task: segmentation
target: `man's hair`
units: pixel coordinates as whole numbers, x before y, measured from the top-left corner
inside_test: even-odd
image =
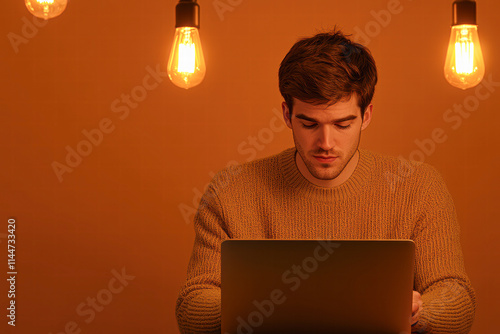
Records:
[[[340,31],[334,31],[326,33],[320,33],[312,37],[299,40],[292,47],[281,63],[279,70],[279,89],[291,113],[293,108],[293,97],[303,102],[316,105],[325,104],[331,105],[349,99],[356,93],[362,117],[372,99],[377,81],[377,72],[375,62],[369,50],[360,44],[352,42]]]

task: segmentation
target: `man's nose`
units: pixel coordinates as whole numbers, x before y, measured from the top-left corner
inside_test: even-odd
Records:
[[[322,150],[327,151],[328,151],[334,148],[335,146],[334,131],[328,126],[322,126],[320,130],[318,136],[318,145]]]

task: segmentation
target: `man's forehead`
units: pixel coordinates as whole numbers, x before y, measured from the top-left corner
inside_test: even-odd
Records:
[[[357,99],[355,95],[350,98],[344,99],[335,103],[331,104],[326,103],[324,104],[318,104],[305,102],[294,98],[294,112],[293,112],[296,116],[300,114],[308,115],[325,116],[345,117],[351,115],[360,116],[361,114]]]

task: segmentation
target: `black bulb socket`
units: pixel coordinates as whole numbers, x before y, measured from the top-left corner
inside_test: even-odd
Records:
[[[452,26],[461,25],[477,25],[476,18],[476,2],[469,0],[458,0],[453,2],[452,11]]]
[[[179,2],[176,6],[176,28],[183,27],[189,27],[200,28],[200,6],[196,2],[196,0],[179,0]]]

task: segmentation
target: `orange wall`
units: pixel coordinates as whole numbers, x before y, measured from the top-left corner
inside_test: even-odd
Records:
[[[478,1],[479,32],[486,64],[486,79],[496,85],[463,91],[448,85],[441,71],[448,41],[452,1],[410,0],[319,1],[262,1],[199,0],[202,8],[201,33],[208,70],[204,83],[188,91],[176,87],[159,73],[154,81],[148,72],[166,70],[166,60],[174,34],[174,1],[70,1],[65,13],[42,27],[28,28],[32,18],[20,0],[3,3],[0,24],[1,61],[0,120],[1,131],[0,198],[0,258],[6,263],[7,218],[17,219],[17,329],[6,326],[7,284],[3,278],[0,284],[0,331],[12,333],[69,333],[81,329],[81,333],[177,333],[174,309],[177,293],[183,281],[193,241],[192,216],[183,217],[179,208],[193,207],[211,174],[233,160],[241,162],[273,154],[293,144],[288,129],[268,130],[281,101],[277,86],[277,66],[296,39],[338,25],[346,32],[366,32],[365,40],[377,61],[380,78],[374,101],[374,119],[362,138],[362,147],[388,154],[415,158],[420,154],[442,173],[455,200],[462,231],[462,241],[467,270],[477,293],[478,305],[473,334],[492,332],[498,316],[498,234],[497,202],[499,158],[497,154],[500,95],[500,69],[495,61],[500,51],[498,40],[500,3],[493,0]],[[78,148],[92,151],[58,179],[51,165],[55,162],[66,164],[67,148]],[[151,89],[131,108],[120,101],[124,94],[141,94],[144,78]],[[106,304],[99,312],[91,313],[88,303],[97,297]],[[471,110],[466,118],[448,110],[461,103]],[[429,144],[435,128],[442,128],[446,139]],[[85,130],[95,134],[95,145],[84,147]],[[232,10],[218,14],[213,4],[232,3]],[[112,278],[123,269],[129,277],[120,283]],[[426,141],[429,151],[422,153],[415,141]],[[250,136],[257,136],[259,150],[249,144]],[[391,16],[380,16],[381,11],[393,10]],[[101,138],[92,130],[106,131]]]

